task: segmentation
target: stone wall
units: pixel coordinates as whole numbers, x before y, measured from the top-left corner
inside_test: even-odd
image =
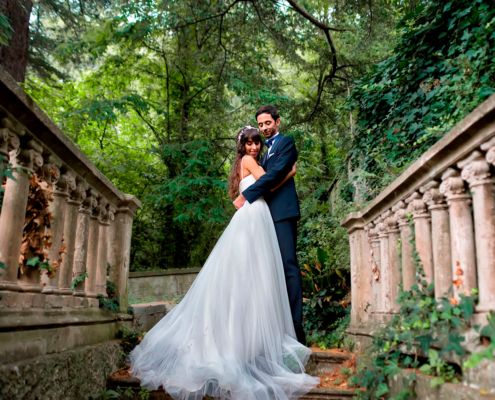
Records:
[[[158,301],[172,301],[184,295],[189,288],[199,272],[201,268],[184,268],[180,269],[174,269],[152,272],[131,272],[129,275],[129,284],[128,289],[129,301],[132,303],[146,303]]]
[[[122,366],[124,361],[124,355],[118,341],[108,341],[106,342],[61,352],[42,357],[0,365],[0,398],[5,399],[41,400],[82,399],[97,398],[105,390],[107,376]]]

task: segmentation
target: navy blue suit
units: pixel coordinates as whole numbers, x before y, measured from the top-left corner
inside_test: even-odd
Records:
[[[272,146],[262,158],[262,166],[267,172],[241,194],[251,203],[263,196],[269,207],[273,219],[282,257],[289,299],[295,331],[298,339],[301,343],[305,344],[305,337],[302,325],[302,279],[296,256],[297,222],[300,216],[300,208],[293,177],[289,179],[274,192],[269,191],[285,178],[297,160],[297,151],[293,139],[279,133],[275,138]]]

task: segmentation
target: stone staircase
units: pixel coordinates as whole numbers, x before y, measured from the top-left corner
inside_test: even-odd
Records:
[[[321,377],[322,383],[321,387],[317,387],[299,399],[302,400],[328,400],[351,399],[354,397],[354,389],[350,389],[346,387],[340,387],[337,385],[326,385],[325,382],[334,375],[339,375],[340,368],[344,368],[351,361],[351,355],[342,351],[334,350],[318,350],[314,349],[310,359],[307,365],[307,372],[312,375]],[[140,383],[138,379],[130,376],[127,368],[123,368],[110,375],[107,380],[107,389],[128,393],[132,391],[135,395],[135,400],[139,399]],[[170,396],[162,390],[149,391],[149,400],[173,400]]]

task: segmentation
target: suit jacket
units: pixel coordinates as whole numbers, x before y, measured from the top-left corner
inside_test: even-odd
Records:
[[[262,165],[266,172],[264,175],[242,193],[250,204],[263,195],[267,203],[271,212],[274,222],[290,218],[299,218],[300,214],[299,201],[297,195],[293,178],[288,179],[285,183],[274,192],[269,191],[284,179],[289,172],[296,161],[298,154],[293,139],[279,133],[269,152],[268,151],[262,159]]]

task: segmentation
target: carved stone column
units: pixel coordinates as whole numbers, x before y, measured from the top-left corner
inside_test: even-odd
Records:
[[[400,233],[401,249],[402,282],[404,291],[409,291],[416,282],[416,268],[413,261],[413,249],[411,241],[412,239],[412,230],[407,217],[407,206],[404,201],[400,201],[391,209],[394,211]]]
[[[77,226],[79,209],[85,197],[85,185],[80,181],[77,185],[75,177],[72,172],[68,172],[63,175],[60,184],[66,183],[69,198],[67,199],[66,208],[63,231],[64,244],[65,248],[59,273],[58,292],[62,294],[67,295],[65,303],[66,306],[72,306],[72,292],[71,285],[73,277],[73,272],[75,249]]]
[[[389,286],[386,292],[386,298],[387,302],[386,307],[389,311],[396,312],[400,309],[397,303],[399,291],[400,279],[400,260],[398,248],[399,244],[399,231],[395,215],[392,212],[385,220],[385,229],[388,239],[388,258],[389,266],[387,282]]]
[[[130,247],[132,232],[132,224],[136,209],[140,206],[140,202],[133,196],[124,194],[124,198],[118,206],[114,222],[111,228],[112,232],[111,236],[109,257],[110,267],[112,272],[111,279],[116,285],[117,293],[119,300],[121,310],[126,311],[128,306],[127,299],[127,286],[129,269],[130,253]]]
[[[448,294],[452,287],[452,277],[451,244],[448,207],[442,194],[439,189],[440,182],[432,181],[420,189],[424,193],[423,201],[427,204],[431,214],[432,236],[432,244],[434,273],[435,297],[439,298]]]
[[[86,267],[87,274],[85,290],[87,297],[97,298],[96,289],[98,254],[99,228],[99,221],[101,210],[98,196],[94,190],[90,188],[88,196],[94,198],[91,210],[89,224],[88,243]],[[91,306],[97,306],[99,302],[95,301],[90,301]]]
[[[495,211],[494,180],[490,171],[490,165],[487,161],[482,153],[478,151],[474,151],[468,158],[458,163],[462,171],[461,175],[469,184],[472,194],[476,251],[477,272],[478,278],[479,299],[477,310],[483,312],[495,309]],[[492,148],[495,148],[495,142]]]
[[[41,286],[39,278],[39,269],[37,268],[30,271],[26,271],[18,282],[19,286],[15,285],[18,272],[18,265],[23,234],[23,228],[25,220],[31,174],[43,165],[43,160],[41,155],[42,147],[34,141],[30,141],[25,148],[21,148],[17,151],[11,151],[10,157],[14,170],[14,179],[7,180],[0,218],[0,226],[2,230],[0,237],[0,252],[4,259],[3,261],[6,265],[6,282],[0,282],[0,288],[15,290],[18,286],[19,290],[37,292],[41,292]]]
[[[109,222],[114,219],[115,208],[103,201],[101,205],[102,211],[100,220],[98,248],[97,266],[96,277],[96,294],[99,296],[107,297],[106,287],[108,256],[108,248]]]
[[[414,224],[415,241],[416,249],[428,283],[432,283],[434,278],[432,248],[430,217],[425,204],[420,193],[415,192],[405,200],[409,205],[409,210],[412,212]]]
[[[95,200],[93,196],[85,197],[79,208],[77,223],[74,254],[73,279],[77,279],[80,283],[76,285],[73,295],[80,297],[85,296],[86,286],[86,279],[82,281],[82,277],[88,273],[86,268],[87,264],[88,244],[89,230],[89,222],[91,211],[94,205]],[[76,306],[86,306],[88,301],[80,301],[75,303]]]
[[[29,178],[28,171],[18,167],[14,172],[15,180],[7,178],[0,216],[0,260],[4,265],[4,269],[0,268],[0,290],[7,289],[16,291],[20,290],[17,283],[19,250],[22,239],[22,234],[29,187]],[[5,159],[13,161],[20,145],[19,137],[10,130],[12,129],[4,128],[0,130],[0,153]],[[9,151],[12,156],[12,158],[9,157]],[[2,169],[4,164],[2,161]]]
[[[461,293],[470,294],[472,289],[477,287],[477,282],[475,252],[475,246],[473,230],[473,223],[470,206],[471,202],[470,195],[466,193],[464,182],[460,175],[459,171],[449,167],[442,175],[442,183],[440,186],[440,192],[446,196],[449,209],[449,217],[451,244],[452,273],[454,280],[454,293],[457,294]]]

